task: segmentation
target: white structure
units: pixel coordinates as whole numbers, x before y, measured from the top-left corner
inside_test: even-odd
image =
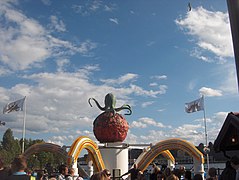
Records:
[[[106,143],[102,146],[99,145],[99,147],[102,157],[104,160],[105,167],[110,170],[112,175],[113,175],[113,170],[116,169],[120,169],[120,173],[121,175],[127,172],[128,170],[128,144],[120,142],[116,143]]]

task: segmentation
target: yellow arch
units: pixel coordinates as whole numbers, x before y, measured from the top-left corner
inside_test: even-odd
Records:
[[[35,144],[29,147],[23,154],[23,156],[25,156],[27,158],[33,154],[36,153],[44,151],[44,152],[48,152],[57,153],[61,155],[66,158],[68,157],[68,155],[66,151],[60,146],[55,144],[49,143],[38,143],[36,144]]]
[[[143,155],[140,159],[138,158],[135,163],[138,164],[138,168],[142,171],[144,171],[157,156],[161,154],[168,160],[170,160],[174,165],[175,163],[175,159],[169,150],[167,150],[160,152],[154,152],[156,151],[151,149]]]
[[[160,153],[166,158],[166,159],[171,160],[174,165],[175,163],[175,159],[169,150],[166,150]]]
[[[162,154],[166,159],[171,161],[174,165],[175,164],[175,160],[173,156],[169,150],[167,150],[160,152],[157,154],[154,155],[156,156],[152,158],[147,160],[148,161],[144,161],[144,160],[148,155],[152,149],[153,148],[148,147],[147,148],[143,150],[143,151],[140,155],[136,160],[135,163],[138,164],[138,168],[142,170],[145,170],[154,159],[155,158],[160,154]],[[145,168],[142,168],[143,167]]]
[[[86,149],[88,152],[93,158],[93,162],[98,171],[105,169],[105,166],[99,149],[96,143],[88,137],[84,136],[80,136],[74,141],[68,153],[68,164],[71,164],[73,159],[74,162],[73,163],[77,162],[77,160],[81,151],[84,149]]]
[[[204,158],[202,153],[192,144],[184,140],[177,138],[171,138],[173,139],[164,140],[157,143],[153,146],[152,146],[150,150],[146,152],[143,158],[142,157],[138,164],[138,168],[143,171],[144,171],[153,160],[155,158],[159,155],[159,154],[164,153],[164,155],[169,156],[169,159],[173,158],[173,159],[175,158],[171,157],[171,152],[170,155],[167,151],[167,150],[180,149],[186,152],[191,156],[193,157],[198,161],[203,164],[204,162]]]

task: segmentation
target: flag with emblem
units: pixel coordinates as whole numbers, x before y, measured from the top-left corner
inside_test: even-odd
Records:
[[[203,95],[202,97],[191,102],[187,103],[185,103],[185,111],[188,113],[196,112],[199,111],[204,110],[204,102]]]
[[[12,113],[10,112],[19,111],[23,111],[23,107],[25,100],[26,97],[23,98],[13,102],[8,103],[3,109],[3,114]]]

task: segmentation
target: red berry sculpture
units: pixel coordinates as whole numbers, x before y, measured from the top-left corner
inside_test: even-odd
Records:
[[[118,112],[122,110],[126,109],[130,112],[124,115],[129,115],[132,113],[131,108],[129,105],[124,105],[118,108],[115,108],[116,100],[115,96],[111,93],[110,93],[105,96],[105,107],[101,107],[99,103],[94,98],[90,98],[88,101],[91,107],[92,107],[90,100],[94,100],[96,104],[100,110],[105,111],[99,115],[94,121],[93,126],[93,131],[95,136],[98,141],[102,143],[115,142],[123,142],[126,138],[129,126],[126,120],[121,114],[117,113]]]

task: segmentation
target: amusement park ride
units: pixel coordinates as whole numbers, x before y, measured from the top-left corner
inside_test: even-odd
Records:
[[[100,171],[106,168],[109,169],[114,177],[114,172],[119,172],[118,176],[127,172],[128,170],[128,155],[130,144],[124,142],[129,128],[128,123],[124,116],[118,113],[121,109],[130,111],[124,115],[129,115],[132,113],[130,105],[122,105],[121,107],[115,108],[116,100],[113,94],[110,93],[105,96],[105,107],[101,106],[95,98],[90,98],[88,101],[91,107],[92,106],[91,101],[94,101],[99,109],[103,111],[94,121],[93,126],[93,131],[96,138],[100,143],[98,144],[88,137],[84,136],[79,137],[71,144],[69,151],[58,145],[50,143],[43,143],[35,144],[28,148],[23,154],[27,158],[36,153],[43,151],[51,152],[60,154],[67,158],[67,164],[75,169],[76,174],[78,174],[77,160],[82,150],[86,149],[92,165],[89,169],[89,175],[96,171]],[[161,153],[168,161],[168,167],[174,168],[175,160],[170,151],[175,149],[184,151],[192,157],[193,157],[194,174],[204,174],[204,155],[192,144],[182,139],[177,138],[173,138],[157,142],[156,144],[152,144],[146,147],[135,162],[140,170],[144,171],[155,158]],[[239,18],[239,1],[227,0],[233,38],[234,49],[237,72],[237,76],[239,80]],[[223,147],[226,151],[226,147],[220,145],[223,143],[226,136],[222,136],[219,140],[218,145],[218,150]],[[0,121],[0,126],[5,125],[5,122]],[[231,121],[229,121],[230,126]]]
[[[92,106],[90,101],[94,101],[99,109],[103,111],[94,121],[93,126],[93,131],[96,138],[100,143],[98,144],[88,137],[84,136],[78,137],[72,144],[68,152],[64,148],[54,144],[48,143],[43,143],[35,144],[26,150],[23,155],[27,158],[36,153],[43,151],[58,153],[67,158],[67,164],[75,169],[76,175],[78,174],[77,160],[82,150],[86,148],[92,166],[89,166],[88,175],[92,175],[95,172],[100,171],[106,168],[110,170],[113,176],[119,176],[127,172],[129,163],[128,160],[128,155],[130,144],[123,142],[125,140],[129,128],[128,123],[123,115],[117,113],[122,110],[126,110],[130,111],[124,115],[129,115],[132,113],[130,105],[124,105],[118,108],[115,107],[116,103],[116,97],[110,93],[105,96],[105,105],[103,108],[94,98],[90,98],[88,102]],[[204,156],[194,145],[182,139],[177,138],[173,138],[157,142],[159,143],[148,145],[136,160],[135,162],[140,170],[144,171],[157,156],[161,154],[167,159],[169,168],[174,168],[175,160],[173,156],[170,152],[170,150],[179,149],[184,151],[193,158],[194,173],[204,175]]]

